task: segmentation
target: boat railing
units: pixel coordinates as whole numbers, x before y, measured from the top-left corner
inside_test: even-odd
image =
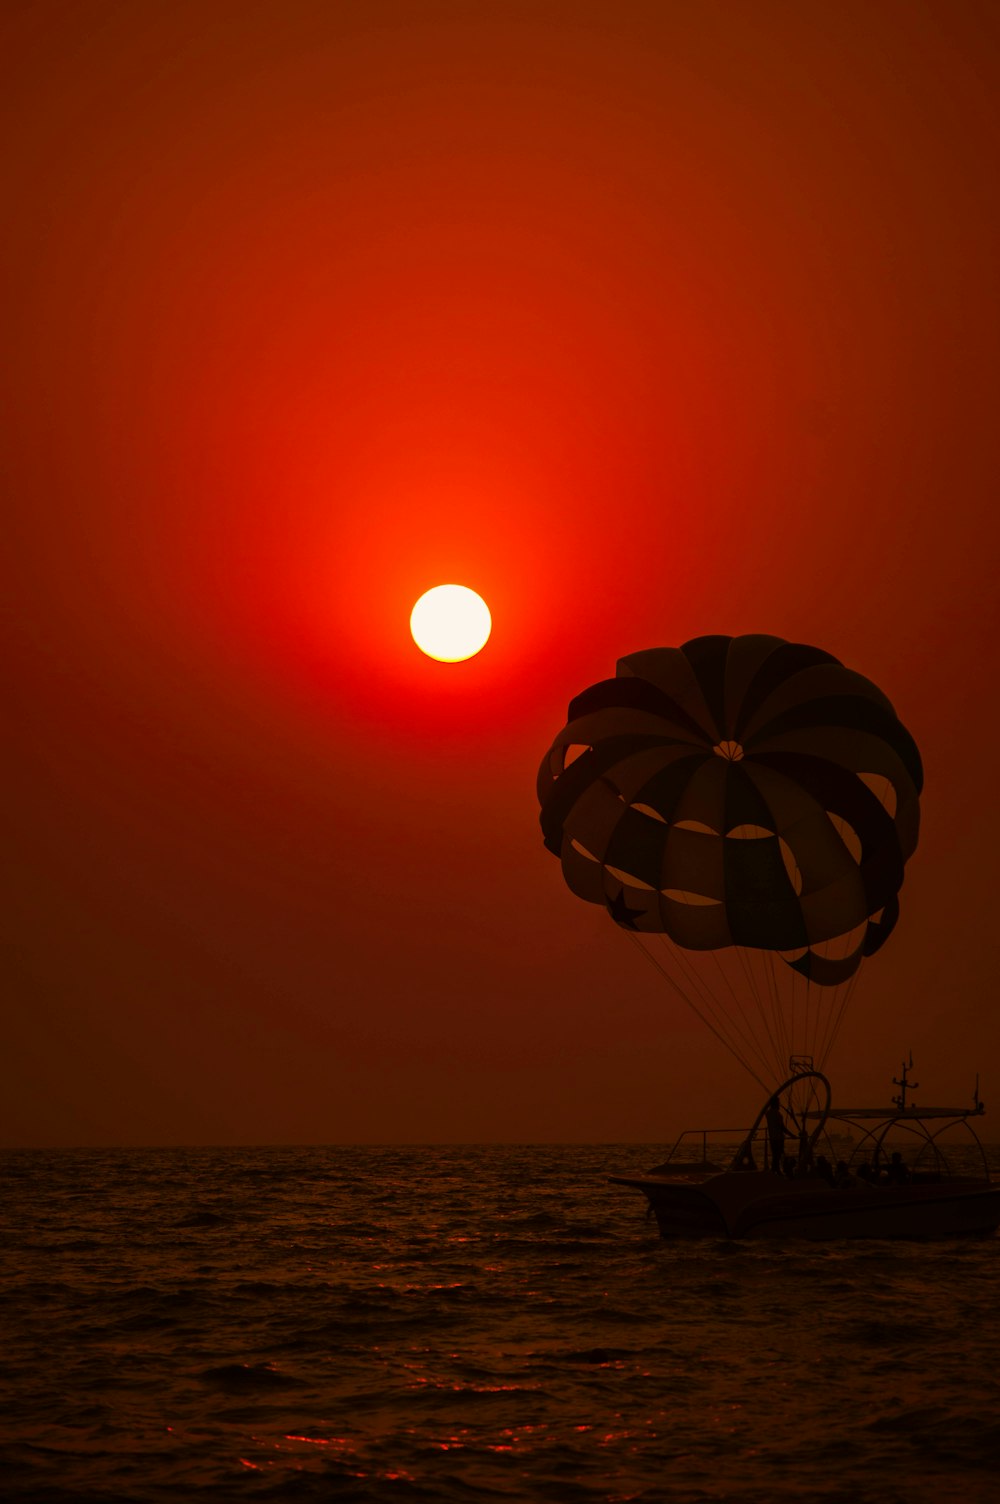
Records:
[[[681,1166],[688,1168],[721,1169],[730,1162],[739,1148],[746,1140],[750,1131],[747,1127],[706,1127],[684,1130],[677,1138],[669,1151],[663,1164],[649,1173],[655,1173],[659,1170]],[[710,1138],[714,1140],[712,1147],[721,1163],[709,1158]],[[700,1160],[697,1155],[700,1143]]]

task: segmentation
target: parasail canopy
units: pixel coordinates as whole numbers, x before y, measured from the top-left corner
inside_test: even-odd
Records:
[[[538,793],[545,846],[559,857],[566,883],[579,898],[605,907],[615,922],[638,938],[656,937],[669,948],[667,959],[647,951],[703,1017],[704,969],[692,970],[695,952],[709,954],[724,983],[705,993],[718,1012],[720,990],[735,995],[738,1035],[705,1017],[758,1078],[744,1035],[772,1080],[786,1072],[788,1055],[816,1052],[822,1022],[826,1050],[832,1042],[830,1010],[820,1019],[817,995],[838,993],[837,1026],[847,997],[838,994],[896,925],[905,863],[917,845],[922,771],[918,748],[877,686],[818,648],[757,634],[698,637],[679,647],[641,651],[618,661],[616,677],[595,684],[571,701],[567,721],[539,768]],[[766,1040],[753,1039],[746,1006],[755,1001],[764,1017]],[[732,976],[734,955],[746,976]],[[796,1010],[806,1031],[794,1029]]]

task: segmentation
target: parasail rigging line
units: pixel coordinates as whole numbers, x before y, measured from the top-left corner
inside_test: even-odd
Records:
[[[711,1018],[719,1035],[729,1038],[732,1046],[743,1051],[755,1048],[753,1040],[743,1035],[732,1019],[728,1017],[701,977],[685,955],[683,949],[672,942],[667,935],[661,933],[658,937],[674,971],[681,973],[689,989],[698,998],[705,1015]],[[738,1046],[734,1041],[739,1040]]]
[[[691,963],[682,949],[665,934],[661,934],[661,938],[674,966],[681,970],[688,983],[700,997],[705,1008],[714,1018],[720,1033],[729,1033],[739,1038],[744,1051],[753,1051],[765,1072],[769,1069],[767,1058],[754,1037],[752,1029],[743,1032],[734,1018],[730,1017],[705,980]]]
[[[778,1047],[777,1062],[780,1074],[784,1074],[783,1068],[790,1054],[790,1046],[786,1024],[773,972],[769,968],[770,952],[761,952],[761,970],[764,989],[774,1022],[774,1029]]]
[[[771,1058],[769,1068],[780,1078],[782,1074],[782,1050],[773,1025],[773,1019],[769,1019],[750,959],[744,947],[734,946],[734,952],[741,968],[749,991],[755,1001],[762,1024],[770,1046]]]
[[[819,1039],[819,1057],[822,1063],[827,1059],[831,1050],[853,990],[853,986],[858,974],[856,970],[846,983],[840,982],[833,988],[825,1015],[823,1031]],[[847,956],[855,942],[855,936],[851,931],[841,937],[842,958]]]
[[[797,1018],[795,1018],[795,995],[797,991],[798,972],[795,972],[794,967],[786,966],[782,960],[782,965],[792,978],[788,985],[788,1008],[789,1016],[788,1030],[793,1045],[798,1036],[797,1029]]]
[[[762,951],[758,965],[761,976],[761,982],[774,1023],[774,1030],[777,1046],[776,1062],[781,1076],[785,1076],[787,1072],[786,1067],[791,1048],[787,1022],[784,1012],[780,995],[777,990],[768,955]]]
[[[742,1050],[752,1052],[757,1058],[766,1074],[769,1068],[766,1055],[759,1046],[752,1027],[748,1025],[744,1015],[745,1032],[733,1017],[729,1016],[703,975],[693,963],[687,952],[664,931],[657,931],[659,937],[675,970],[680,970],[690,988],[700,997],[702,1006],[714,1020],[720,1036],[736,1036],[740,1041]],[[716,964],[720,965],[717,954],[712,952]]]
[[[639,951],[655,968],[694,1013],[710,1030],[765,1091],[769,1089],[767,1085],[733,1045],[698,1008],[659,959],[643,946],[636,933],[626,930],[625,932]]]
[[[789,1023],[781,1003],[781,993],[775,968],[775,957],[772,951],[763,952],[765,963],[765,976],[769,984],[773,1009],[778,1022],[784,1050],[784,1060],[789,1060],[793,1051],[792,1044],[794,1036],[789,1027]]]
[[[827,1033],[823,1043],[822,1059],[825,1060],[832,1050],[840,1031],[841,1026],[854,992],[860,973],[860,967],[851,977],[844,988],[842,996],[836,1002],[836,1011],[831,1010]]]
[[[754,1026],[752,1020],[748,1017],[740,994],[734,986],[729,971],[723,965],[718,951],[711,951],[710,954],[718,972],[730,994],[743,1022],[744,1036],[752,1045],[765,1070],[770,1069],[765,1055],[756,1042],[754,1035]]]
[[[826,1050],[827,1055],[832,1051],[848,1008],[853,999],[853,994],[860,975],[860,968],[848,982],[844,997],[834,1022]]]

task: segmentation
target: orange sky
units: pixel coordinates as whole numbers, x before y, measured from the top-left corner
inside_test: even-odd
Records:
[[[927,774],[922,845],[908,870],[898,931],[867,969],[833,1063],[838,1095],[883,1099],[903,1052],[913,1047],[924,1098],[965,1098],[977,1068],[1000,1123],[1000,1027],[996,1019],[997,475],[1000,14],[992,3],[517,3],[74,3],[7,6],[2,26],[5,243],[2,465],[5,478],[8,869],[0,1137],[13,1144],[539,1139],[648,1140],[757,1108],[757,1088],[663,989],[601,913],[572,899],[539,836],[533,776],[574,695],[630,651],[714,632],[763,631],[821,645],[881,685],[922,748]],[[495,632],[482,657],[450,668],[419,657],[407,634],[412,601],[445,579],[472,585],[490,602]]]

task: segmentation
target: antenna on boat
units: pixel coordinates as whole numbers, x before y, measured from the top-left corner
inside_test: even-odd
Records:
[[[979,1116],[985,1112],[985,1106],[980,1098],[979,1091],[979,1072],[976,1073],[974,1095],[973,1099],[974,1105],[974,1113]]]
[[[913,1069],[912,1049],[909,1053],[909,1059],[902,1062],[900,1078],[892,1078],[893,1084],[900,1087],[899,1095],[891,1098],[892,1103],[899,1107],[900,1111],[905,1111],[907,1106],[906,1098],[907,1090],[919,1089],[919,1083],[910,1081],[907,1073]],[[977,1092],[978,1090],[978,1077],[977,1079]]]

